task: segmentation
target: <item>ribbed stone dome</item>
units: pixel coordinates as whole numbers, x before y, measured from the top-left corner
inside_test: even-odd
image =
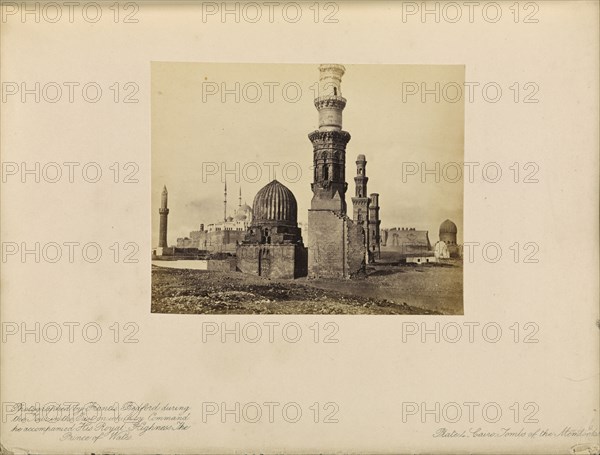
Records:
[[[297,202],[292,192],[286,187],[276,180],[274,180],[258,191],[254,199],[252,212],[253,214],[253,224],[258,225],[266,223],[269,224],[277,224],[297,226]]]
[[[445,233],[451,233],[456,234],[457,232],[457,227],[454,222],[448,219],[447,219],[440,225],[439,232],[440,234]]]

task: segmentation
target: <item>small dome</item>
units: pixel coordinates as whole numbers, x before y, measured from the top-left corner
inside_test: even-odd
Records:
[[[366,161],[366,158],[364,154],[359,154],[357,157],[357,161]]]
[[[253,224],[258,225],[265,223],[270,224],[280,224],[297,226],[297,202],[292,192],[276,180],[274,180],[258,191],[254,199],[252,211],[253,219]]]
[[[231,222],[229,221],[233,221],[233,217],[230,216],[226,218],[226,221]]]
[[[237,208],[234,218],[237,221],[242,221],[249,220],[251,217],[252,213],[252,209],[249,205],[244,204]]]
[[[447,219],[440,225],[439,232],[440,234],[445,233],[451,233],[456,234],[457,232],[457,227],[454,222],[448,219]]]

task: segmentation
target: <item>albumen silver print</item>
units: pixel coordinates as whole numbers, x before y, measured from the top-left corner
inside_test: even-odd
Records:
[[[462,245],[458,240],[458,223],[462,228],[463,192],[464,66],[343,65],[339,64],[299,65],[204,64],[155,62],[152,66],[153,212],[152,312],[224,314],[462,314]]]

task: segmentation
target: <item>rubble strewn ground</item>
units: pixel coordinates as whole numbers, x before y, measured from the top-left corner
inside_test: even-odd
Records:
[[[184,270],[152,266],[152,313],[206,314],[463,314],[462,295],[462,262],[456,261],[445,266],[433,265],[412,266],[408,265],[384,264],[369,268],[367,278],[348,280],[309,280],[305,278],[294,280],[273,280],[237,272],[216,272],[200,270]]]

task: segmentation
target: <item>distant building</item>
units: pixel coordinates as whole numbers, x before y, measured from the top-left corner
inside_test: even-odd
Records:
[[[428,231],[418,230],[412,228],[395,227],[397,228],[385,229],[382,230],[381,249],[382,252],[394,252],[403,255],[414,255],[414,254],[430,252],[432,248],[428,235]]]
[[[273,180],[259,191],[255,197],[252,210],[253,216],[252,222],[242,242],[237,247],[237,268],[242,272],[277,279],[290,279],[306,276],[308,256],[306,248],[303,243],[300,229],[297,222],[297,202],[292,192],[277,180]]]
[[[447,246],[451,258],[459,257],[460,253],[459,248],[457,242],[457,227],[455,223],[448,219],[441,223],[439,230],[439,240],[445,243]]]
[[[241,189],[240,190],[238,206],[234,213],[234,216],[227,216],[227,186],[225,182],[224,201],[224,220],[206,225],[200,224],[200,230],[190,232],[189,237],[177,238],[177,248],[195,248],[199,250],[205,250],[212,253],[235,253],[238,244],[244,240],[246,233],[252,222],[252,208],[245,204],[242,204]]]
[[[434,254],[436,258],[441,259],[446,259],[450,258],[450,254],[447,246],[445,242],[441,241],[437,241],[434,247]]]
[[[439,259],[432,254],[433,255],[424,255],[410,256],[406,257],[406,263],[409,264],[414,264],[421,265],[429,263],[438,263]]]

